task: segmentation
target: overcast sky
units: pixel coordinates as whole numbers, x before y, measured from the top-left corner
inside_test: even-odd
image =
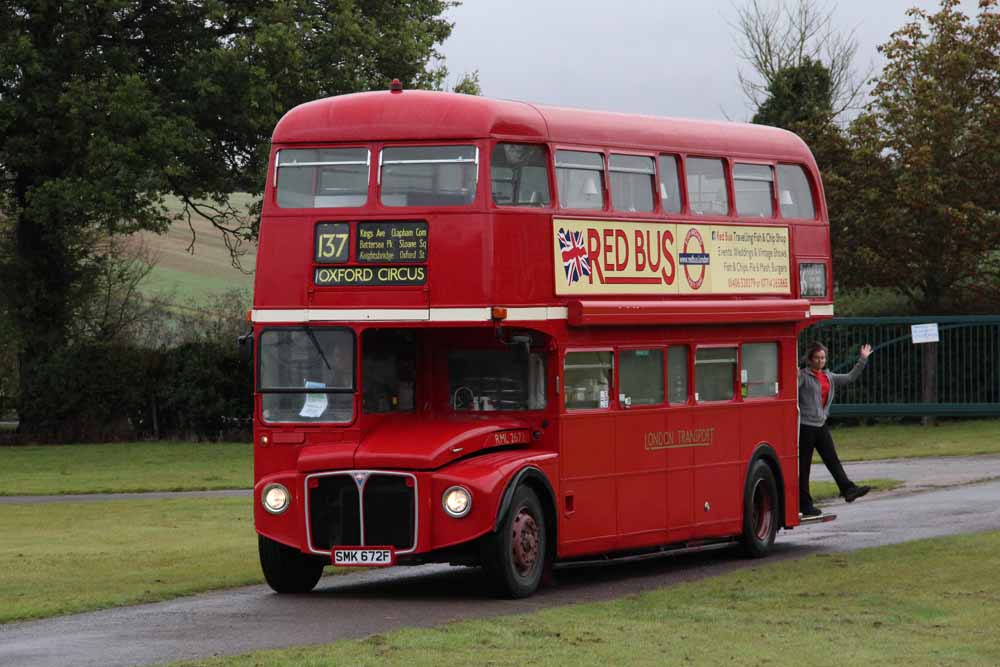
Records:
[[[660,1],[618,0],[466,0],[447,14],[456,26],[442,48],[452,86],[462,72],[478,70],[484,95],[547,104],[690,118],[747,120],[753,116],[737,81],[738,60],[729,25],[735,14],[731,0]],[[854,31],[859,44],[857,67],[864,69],[870,63],[881,66],[876,47],[906,21],[905,10],[914,5],[935,12],[939,4],[932,0],[841,0],[835,4],[820,1],[820,5],[834,9],[836,27],[845,32]],[[976,15],[976,0],[963,0],[962,7],[967,15]]]

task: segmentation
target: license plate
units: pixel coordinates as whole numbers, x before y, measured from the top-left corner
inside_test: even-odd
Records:
[[[394,564],[394,550],[390,547],[360,547],[356,548],[336,548],[332,550],[332,564],[336,566],[359,567],[386,567]]]

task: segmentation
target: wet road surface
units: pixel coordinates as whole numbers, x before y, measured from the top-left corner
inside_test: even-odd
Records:
[[[628,564],[560,571],[555,585],[543,589],[531,599],[516,601],[491,599],[479,570],[435,565],[326,577],[311,595],[277,596],[264,586],[245,587],[158,603],[0,626],[0,665],[26,667],[57,665],[138,665],[361,637],[401,627],[425,627],[462,619],[525,612],[575,602],[603,600],[716,575],[755,564],[728,550]],[[827,508],[838,515],[837,521],[781,532],[770,562],[818,553],[850,550],[942,535],[1000,530],[1000,480],[914,494],[873,496],[849,505],[837,501]]]

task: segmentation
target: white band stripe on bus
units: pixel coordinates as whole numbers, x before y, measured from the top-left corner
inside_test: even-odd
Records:
[[[479,322],[491,321],[492,310],[488,307],[474,308],[386,309],[256,309],[251,312],[252,322],[263,323],[311,322],[316,321],[378,321]],[[507,308],[507,319],[513,321],[530,321],[563,320],[568,319],[568,307],[523,307],[521,308]],[[810,305],[809,316],[832,316],[834,312],[834,305]]]
[[[490,307],[474,308],[387,309],[256,309],[250,312],[252,321],[262,323],[328,321],[419,321],[442,322],[483,322],[491,320],[492,312]],[[568,311],[567,307],[528,307],[524,308],[507,308],[507,319],[515,321],[530,321],[568,319]]]

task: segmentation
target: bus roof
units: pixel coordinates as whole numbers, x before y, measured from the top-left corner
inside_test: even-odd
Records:
[[[382,91],[352,94],[321,99],[297,106],[284,115],[275,128],[271,141],[277,144],[304,143],[314,144],[381,141],[461,140],[492,138],[651,150],[670,150],[695,153],[723,153],[733,156],[755,156],[809,163],[813,162],[811,154],[804,142],[792,133],[778,128],[744,123],[692,120],[543,106],[520,102],[441,92],[407,90],[398,92]]]

